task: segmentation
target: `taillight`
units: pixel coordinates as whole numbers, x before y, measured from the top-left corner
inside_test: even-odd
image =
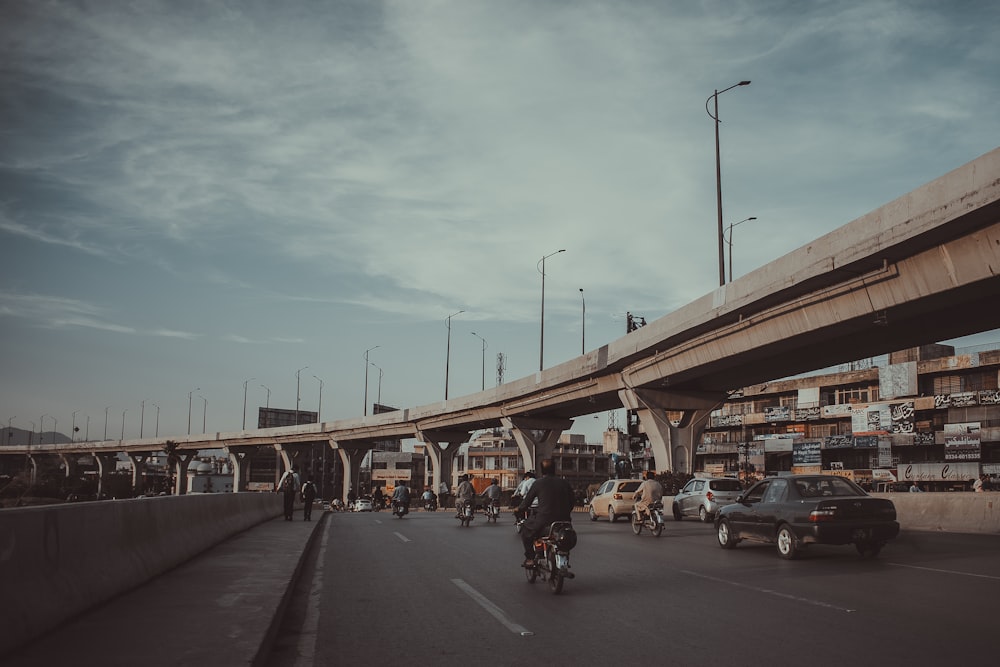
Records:
[[[623,499],[623,495],[619,493],[615,493],[614,495],[613,493],[613,499],[616,500],[621,500]]]
[[[710,491],[706,493],[706,498],[708,501],[712,501],[714,497],[714,494]]]
[[[835,508],[828,508],[826,509],[816,509],[811,512],[809,516],[809,521],[814,523],[834,520],[836,512]]]

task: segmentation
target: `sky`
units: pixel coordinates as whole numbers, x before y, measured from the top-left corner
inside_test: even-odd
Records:
[[[994,149],[1000,137],[1000,4],[982,1],[859,0],[629,1],[425,0],[88,2],[7,0],[0,9],[0,422],[19,428],[112,439],[237,430],[255,426],[257,406],[320,411],[323,421],[361,416],[368,401],[408,408],[440,401],[457,397],[497,385],[497,353],[505,355],[505,380],[530,376],[539,368],[543,256],[544,278],[544,364],[550,367],[625,335],[627,311],[652,321],[715,289],[719,276],[713,119],[706,112],[716,91],[751,80],[718,95],[725,226],[732,224],[733,273],[741,276]],[[610,414],[579,417],[572,431],[598,443]],[[958,343],[997,342],[996,333]]]

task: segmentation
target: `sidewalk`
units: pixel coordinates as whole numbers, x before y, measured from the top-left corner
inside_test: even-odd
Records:
[[[313,537],[317,535],[326,513],[317,508],[310,523],[301,520],[301,510],[293,523],[277,517],[239,534],[139,588],[106,603],[8,655],[0,656],[0,662],[6,667],[35,667],[45,665],[82,665],[163,667],[183,665],[254,665],[266,658],[292,589]]]

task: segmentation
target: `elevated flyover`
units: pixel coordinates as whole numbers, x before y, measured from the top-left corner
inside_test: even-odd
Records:
[[[339,453],[351,472],[344,484],[356,478],[363,456],[378,439],[417,438],[430,446],[435,485],[449,477],[451,456],[474,430],[504,426],[512,429],[528,468],[550,452],[557,438],[578,416],[624,407],[637,410],[660,470],[690,471],[696,441],[709,412],[721,404],[731,389],[908,347],[1000,327],[1000,278],[1000,149],[995,150],[615,341],[552,368],[479,393],[372,416],[280,428],[172,437],[177,455],[208,449],[227,448],[238,467],[240,452],[249,447],[271,446],[283,452],[302,443],[326,442]],[[153,439],[4,448],[4,453],[143,452],[163,450],[168,439]],[[682,415],[671,422],[668,411]]]

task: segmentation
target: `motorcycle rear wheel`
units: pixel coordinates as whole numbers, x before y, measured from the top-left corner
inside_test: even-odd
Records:
[[[532,584],[535,582],[538,575],[538,569],[536,565],[532,567],[523,567],[525,574],[528,583]]]
[[[651,532],[657,537],[659,537],[663,530],[663,522],[656,522],[654,527],[650,528]]]
[[[562,591],[564,579],[557,567],[554,553],[550,553],[547,560],[549,569],[550,569],[548,581],[550,590],[553,594],[557,594]]]
[[[642,531],[643,523],[635,512],[631,516],[631,521],[632,529],[635,535],[640,535]]]

